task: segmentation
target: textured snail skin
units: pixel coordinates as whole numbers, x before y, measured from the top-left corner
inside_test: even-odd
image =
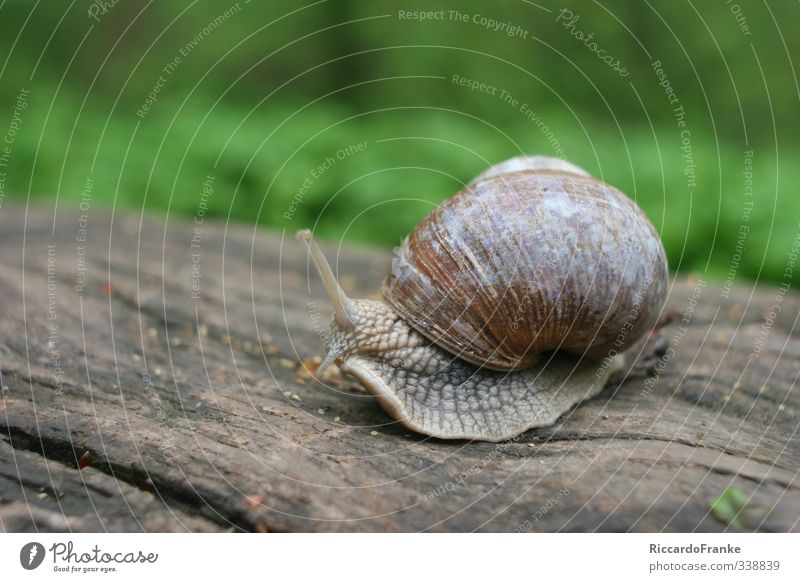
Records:
[[[412,232],[400,248],[382,290],[385,300],[414,328],[446,350],[470,362],[499,370],[526,369],[544,352],[559,349],[596,357],[622,352],[655,323],[666,299],[667,263],[660,239],[643,212],[621,192],[593,177],[552,170],[527,170],[500,174],[475,182],[438,206]]]
[[[604,362],[561,354],[549,356],[526,370],[511,372],[493,371],[466,363],[433,344],[409,326],[385,303],[366,300],[351,301],[351,330],[345,332],[334,322],[331,328],[330,345],[341,370],[358,378],[389,415],[411,430],[442,439],[476,439],[493,442],[509,439],[531,428],[550,425],[576,404],[597,394],[607,382],[609,376],[623,364],[621,355]]]

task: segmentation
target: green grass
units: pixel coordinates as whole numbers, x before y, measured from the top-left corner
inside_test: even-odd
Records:
[[[58,192],[60,209],[77,210],[88,177],[93,178],[92,208],[109,207],[162,212],[169,211],[171,217],[191,217],[197,212],[203,183],[208,175],[214,176],[214,194],[209,201],[208,216],[292,231],[305,227],[315,228],[323,238],[383,246],[395,245],[434,206],[491,163],[525,152],[555,153],[540,130],[520,116],[493,127],[465,115],[434,109],[401,109],[360,114],[326,101],[307,106],[301,100],[258,108],[249,116],[233,104],[190,100],[184,105],[160,102],[144,121],[128,110],[112,109],[112,102],[90,102],[80,111],[80,101],[62,93],[48,114],[47,101],[35,101],[24,118],[25,129],[14,144],[6,188],[10,200],[30,197],[35,203],[51,204]],[[568,158],[636,199],[661,233],[673,270],[706,272],[711,277],[724,277],[731,262],[744,207],[744,150],[699,131],[692,134],[692,151],[698,174],[696,187],[690,192],[681,155],[679,130],[671,125],[626,127],[623,132],[590,118],[581,118],[582,128],[573,119],[554,112],[543,114]],[[781,166],[764,146],[756,148],[754,163],[755,203],[738,277],[781,281],[800,215],[800,200],[790,189],[800,178],[800,168],[786,163],[797,151],[781,147]],[[364,150],[337,159],[339,149],[366,142]],[[305,180],[307,186],[289,219],[286,215]],[[335,162],[315,178],[311,172],[330,157]]]

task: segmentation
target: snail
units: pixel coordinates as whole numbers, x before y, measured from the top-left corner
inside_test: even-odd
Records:
[[[382,301],[347,298],[309,229],[296,234],[306,244],[334,307],[326,356],[316,372],[318,379],[334,361],[344,373],[355,375],[389,415],[413,431],[444,439],[507,440],[531,428],[547,426],[582,401],[598,394],[613,374],[624,366],[622,352],[654,327],[666,300],[668,268],[660,237],[639,207],[621,192],[567,161],[541,156],[520,156],[491,167],[429,213],[395,251],[391,271],[382,284]]]

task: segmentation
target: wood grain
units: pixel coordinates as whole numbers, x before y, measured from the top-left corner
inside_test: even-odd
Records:
[[[800,396],[795,386],[800,368],[800,338],[796,330],[800,299],[773,286],[753,286],[738,281],[727,296],[721,285],[692,277],[673,281],[668,305],[674,319],[655,336],[635,347],[630,372],[550,428],[530,431],[507,443],[444,442],[412,434],[392,422],[356,382],[333,371],[322,384],[309,376],[301,364],[322,353],[320,331],[327,326],[330,307],[299,243],[291,237],[240,226],[92,212],[83,225],[79,214],[3,206],[0,210],[0,375],[0,529],[12,531],[639,531],[800,530]],[[354,296],[375,296],[390,266],[391,252],[329,247],[325,250],[337,260],[343,288]],[[710,512],[711,503],[730,486],[747,496],[739,518],[732,522]]]

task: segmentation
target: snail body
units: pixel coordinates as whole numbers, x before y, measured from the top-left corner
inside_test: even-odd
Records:
[[[532,427],[549,425],[577,403],[598,393],[622,362],[621,353],[654,325],[666,299],[667,265],[661,240],[641,210],[625,195],[570,163],[551,158],[522,156],[490,168],[424,218],[400,246],[381,290],[385,301],[351,300],[341,291],[326,260],[307,230],[298,234],[308,244],[335,308],[328,351],[319,373],[332,363],[358,378],[391,416],[415,431],[441,438],[467,438],[492,441],[508,439]]]

